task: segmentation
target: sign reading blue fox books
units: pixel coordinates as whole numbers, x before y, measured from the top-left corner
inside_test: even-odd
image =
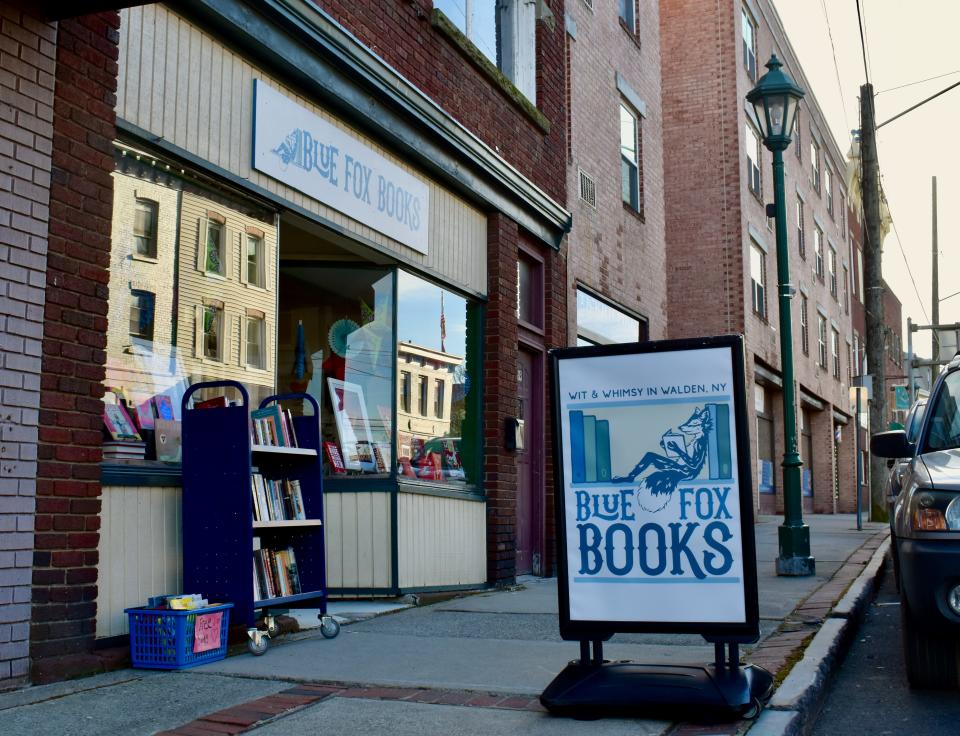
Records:
[[[429,190],[427,185],[351,135],[259,80],[254,80],[253,167],[364,224],[424,254],[428,253],[428,222]]]
[[[749,641],[759,634],[749,449],[746,420],[742,338],[736,336],[613,346],[553,350],[558,473],[562,489],[558,501],[561,633],[567,639],[587,639],[620,631],[694,632]]]

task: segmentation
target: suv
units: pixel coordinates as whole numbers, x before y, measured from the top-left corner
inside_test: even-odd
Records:
[[[938,378],[921,417],[918,431],[909,435],[902,430],[879,433],[871,438],[871,451],[877,456],[905,460],[893,470],[900,487],[895,500],[892,523],[895,563],[899,569],[903,645],[908,679],[913,687],[957,687],[960,683],[960,359],[958,355]]]

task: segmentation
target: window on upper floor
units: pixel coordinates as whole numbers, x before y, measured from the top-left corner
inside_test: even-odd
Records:
[[[830,166],[827,164],[824,168],[824,194],[826,201],[828,214],[832,217],[834,216],[833,189],[833,173]]]
[[[428,412],[428,395],[429,379],[426,375],[421,375],[418,382],[419,396],[419,407],[418,407],[420,416],[426,417]]]
[[[153,292],[131,289],[131,297],[129,327],[129,336],[152,342],[154,338],[154,328],[155,296]]]
[[[204,236],[201,241],[201,245],[198,251],[198,269],[206,273],[226,276],[228,272],[227,259],[229,251],[226,244],[225,219],[208,212],[208,217],[203,222],[203,228]]]
[[[264,313],[254,310],[248,310],[245,318],[246,322],[244,329],[242,350],[244,363],[247,367],[255,369],[262,370],[267,367],[266,352],[266,326]]]
[[[576,296],[577,346],[640,342],[649,339],[646,320],[639,319],[614,306],[596,298],[578,287]]]
[[[810,145],[811,171],[811,182],[815,190],[819,195],[821,189],[820,148],[816,141],[812,139]]]
[[[815,253],[814,270],[815,274],[820,281],[824,281],[824,261],[823,232],[819,226],[815,224],[814,229],[814,249]]]
[[[248,231],[245,237],[246,249],[243,276],[246,283],[263,288],[265,284],[265,265],[264,238],[262,232]]]
[[[830,246],[828,253],[828,269],[830,289],[831,295],[836,299],[838,294],[837,273],[837,256],[834,248]]]
[[[808,310],[808,299],[806,295],[801,294],[800,311],[800,325],[801,347],[804,354],[809,356],[809,333]]]
[[[818,314],[818,363],[820,367],[825,369],[828,364],[827,329],[827,318],[821,314]]]
[[[849,314],[850,310],[849,287],[850,289],[849,276],[849,270],[847,265],[843,265],[843,305],[846,314]]]
[[[833,367],[833,375],[835,379],[839,380],[841,375],[840,350],[839,346],[840,342],[839,338],[839,334],[837,330],[831,328],[831,347]]]
[[[752,304],[754,312],[766,321],[767,316],[765,295],[766,295],[765,254],[755,243],[751,243],[750,262],[752,290]]]
[[[857,282],[858,290],[857,294],[858,300],[862,303],[864,303],[864,274],[863,253],[861,249],[857,247]]]
[[[620,122],[621,191],[623,203],[642,215],[643,209],[641,178],[642,173],[641,162],[641,146],[642,142],[639,116],[622,101],[619,108]]]
[[[806,259],[805,226],[804,203],[798,196],[796,204],[796,225],[798,252],[802,258]]]
[[[757,75],[756,25],[750,13],[745,6],[742,9],[742,46],[744,65],[750,79],[756,81]]]
[[[536,102],[536,2],[526,0],[434,0],[434,7],[444,13],[455,26],[532,102]]]
[[[839,215],[841,235],[845,243],[847,240],[847,198],[845,193],[841,191],[839,197],[840,202],[839,209],[840,207]]]
[[[209,302],[205,300],[205,304],[198,308],[201,319],[200,329],[201,335],[201,357],[218,361],[224,361],[224,311],[222,302]]]
[[[157,202],[137,197],[135,207],[134,230],[134,254],[149,258],[157,258],[157,227],[159,206]]]
[[[762,198],[762,185],[761,166],[762,158],[760,137],[751,124],[748,122],[745,126],[745,140],[747,159],[747,176],[749,189],[757,198]]]
[[[619,18],[631,33],[636,33],[636,27],[635,0],[618,0],[619,4]]]
[[[801,133],[802,129],[801,122],[801,112],[798,108],[795,113],[794,125],[793,144],[797,160],[802,162],[802,137]]]

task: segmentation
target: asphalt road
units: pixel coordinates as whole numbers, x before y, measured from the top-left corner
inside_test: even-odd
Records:
[[[876,599],[870,607],[851,647],[832,684],[822,712],[812,732],[813,736],[837,736],[843,734],[869,734],[873,736],[888,734],[908,734],[912,736],[956,736],[960,731],[960,691],[914,691],[909,688],[904,670],[900,638],[899,596],[894,585],[888,559],[887,573]]]

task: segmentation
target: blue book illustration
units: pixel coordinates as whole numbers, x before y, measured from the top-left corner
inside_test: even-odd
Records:
[[[581,483],[585,481],[584,446],[584,438],[583,415],[583,411],[570,411],[570,444],[572,475],[572,483]]]
[[[709,476],[712,480],[732,478],[732,469],[731,448],[729,424],[729,406],[725,404],[707,404],[706,408],[710,415],[712,427],[708,435],[708,454]]]
[[[596,434],[596,417],[591,415],[583,416],[583,433],[585,476],[586,482],[593,482],[597,481],[597,451]]]
[[[608,420],[596,420],[596,447],[597,481],[608,482],[611,478],[610,429]]]

